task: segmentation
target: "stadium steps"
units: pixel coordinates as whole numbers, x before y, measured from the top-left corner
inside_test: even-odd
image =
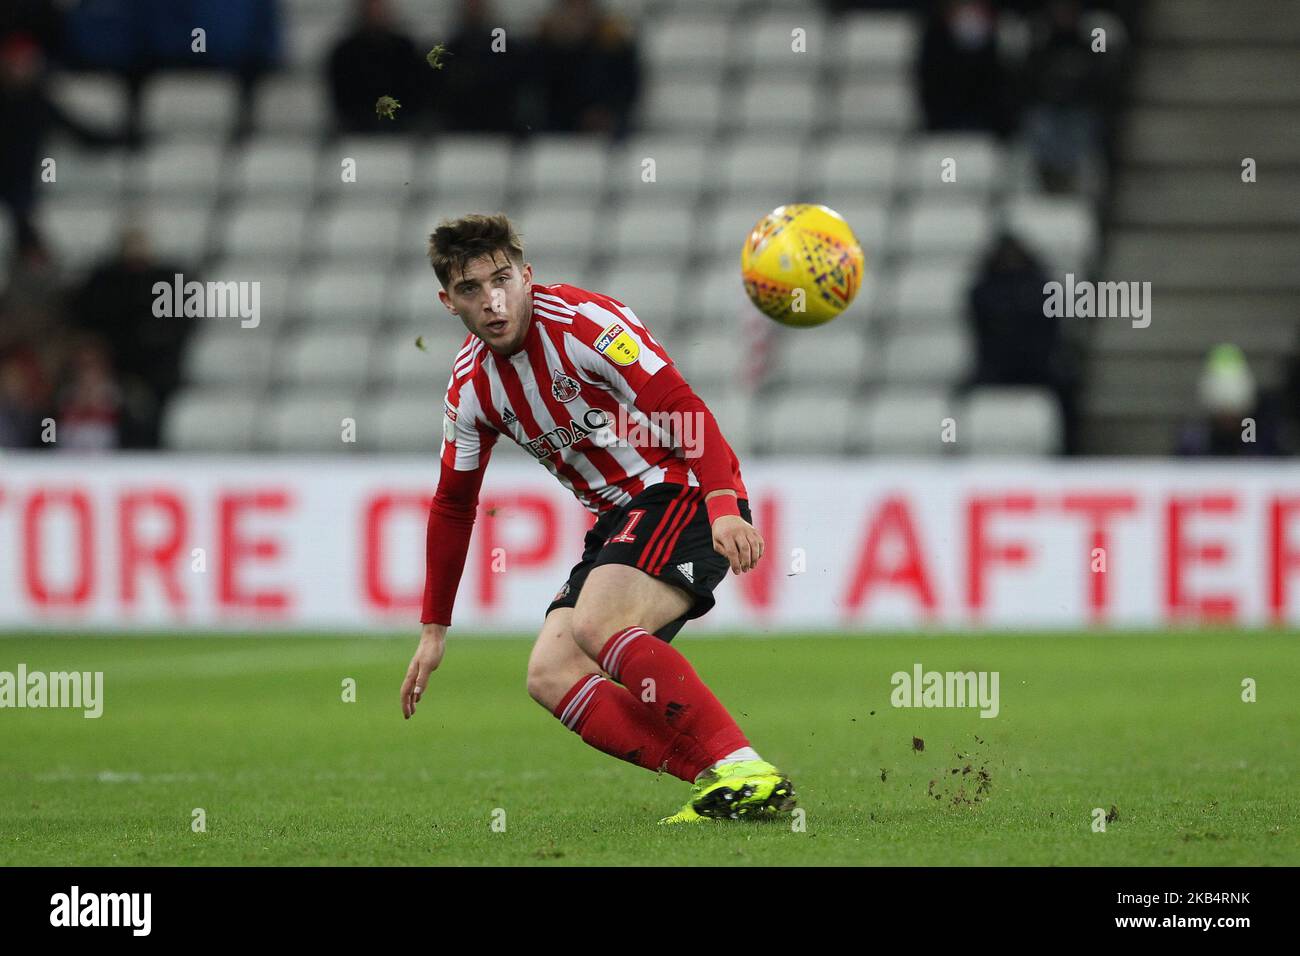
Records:
[[[1084,452],[1100,454],[1162,454],[1172,449],[1178,426],[1196,409],[1196,387],[1207,351],[1218,342],[1234,342],[1244,350],[1261,389],[1279,385],[1287,356],[1300,346],[1300,216],[1294,200],[1300,180],[1300,7],[1257,0],[1224,4],[1208,0],[1156,0],[1147,6],[1128,107],[1120,123],[1119,152],[1100,279],[1152,282],[1151,326],[1135,329],[1127,318],[1095,319],[1082,399],[1081,445]],[[1255,159],[1257,182],[1242,182],[1242,160]]]

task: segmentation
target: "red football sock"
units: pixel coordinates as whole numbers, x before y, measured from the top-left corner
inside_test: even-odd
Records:
[[[580,735],[584,742],[603,752],[656,772],[663,770],[687,782],[693,782],[700,773],[714,762],[689,735],[668,725],[663,718],[642,704],[625,688],[611,682],[600,675],[592,674],[580,678],[558,704],[554,713],[567,727]]]
[[[643,689],[654,687],[654,693],[646,705],[662,716],[669,726],[689,734],[711,758],[713,762],[738,749],[749,746],[749,742],[731,716],[704,683],[687,660],[667,643],[638,627],[631,627],[618,632],[604,645],[598,661],[603,670],[628,688],[637,699],[644,700]]]

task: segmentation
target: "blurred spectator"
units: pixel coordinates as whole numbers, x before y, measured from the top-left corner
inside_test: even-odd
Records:
[[[33,233],[32,217],[36,201],[39,164],[45,153],[46,137],[55,130],[64,129],[84,144],[100,146],[125,144],[131,140],[125,132],[103,131],[81,123],[59,106],[48,94],[46,79],[46,58],[35,38],[27,33],[12,33],[0,40],[0,201],[9,208],[19,240]]]
[[[970,385],[1043,385],[1054,392],[1061,408],[1064,432],[1064,451],[1068,454],[1076,452],[1076,404],[1074,398],[1077,379],[1073,352],[1064,336],[1060,318],[1045,314],[1043,287],[1048,280],[1044,268],[1016,237],[1005,233],[997,239],[970,293],[970,311],[976,348],[976,366]]]
[[[70,356],[64,380],[57,393],[56,406],[56,449],[68,451],[106,451],[115,449],[122,445],[122,435],[127,415],[124,391],[114,375],[109,352],[102,342],[89,337],[77,345]]]
[[[1281,454],[1277,419],[1268,400],[1262,400],[1245,357],[1240,348],[1229,343],[1213,347],[1209,354],[1198,385],[1199,419],[1182,427],[1176,443],[1176,455],[1188,456],[1242,457],[1273,456]]]
[[[123,377],[128,390],[137,383],[146,390],[152,410],[140,409],[135,415],[144,420],[138,442],[150,447],[156,445],[156,411],[180,384],[182,356],[195,324],[194,317],[155,317],[153,284],[161,282],[171,285],[180,268],[156,260],[147,235],[137,227],[123,230],[119,255],[97,266],[71,298],[69,307],[74,325],[100,336],[107,345],[113,366]]]
[[[18,236],[18,245],[10,265],[9,283],[0,296],[0,352],[39,344],[53,345],[63,332],[63,283],[57,264],[40,236],[34,231],[28,231]]]
[[[264,73],[278,65],[283,51],[278,0],[85,0],[70,9],[67,20],[68,53],[71,65],[81,68],[109,70],[122,76],[127,82],[130,104],[130,129],[139,131],[140,105],[145,84],[161,69],[206,69],[226,71],[238,77],[242,99],[234,132],[240,135],[250,127],[256,83]],[[195,29],[203,29],[202,49],[196,49]]]
[[[984,131],[1005,135],[1013,126],[1006,104],[1006,82],[997,47],[997,12],[988,0],[942,0],[933,7],[923,30],[917,68],[921,105],[925,115],[926,128],[931,131]]]
[[[522,132],[520,116],[521,91],[526,83],[534,51],[512,35],[508,37],[505,52],[494,52],[492,31],[500,26],[487,0],[462,0],[458,23],[446,45],[447,53],[444,69],[431,77],[434,110],[447,129],[469,132]]]
[[[41,422],[46,407],[43,400],[45,392],[41,370],[34,352],[30,350],[0,352],[0,448],[31,448],[40,445]]]
[[[539,55],[546,100],[546,129],[561,132],[609,133],[618,138],[627,133],[641,86],[641,73],[635,37],[627,21],[603,11],[596,0],[561,0],[543,17],[539,29]]]
[[[1043,187],[1050,192],[1075,191],[1081,166],[1091,157],[1098,156],[1102,134],[1103,108],[1119,52],[1093,53],[1090,32],[1081,20],[1082,10],[1079,0],[1052,0],[1035,21],[1029,54],[1025,65],[1027,100],[1025,123],[1026,138],[1035,157]]]
[[[64,42],[64,23],[62,11],[52,0],[6,0],[0,8],[0,41],[12,34],[22,33],[32,37],[40,47],[47,58],[57,58],[61,53]]]
[[[430,69],[412,39],[400,30],[392,16],[388,0],[358,0],[356,6],[357,18],[350,32],[337,43],[329,56],[327,69],[332,101],[338,126],[346,132],[376,133],[408,130],[420,119],[425,103],[426,77],[422,74]],[[394,97],[401,105],[392,119],[379,119],[376,114],[376,100],[385,95]]]
[[[1288,361],[1285,373],[1285,379],[1282,391],[1282,406],[1289,411],[1285,423],[1288,432],[1288,439],[1285,446],[1295,453],[1300,453],[1300,337],[1298,337],[1296,345]]]

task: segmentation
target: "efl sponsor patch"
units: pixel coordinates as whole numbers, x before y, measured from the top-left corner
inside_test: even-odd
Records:
[[[455,423],[457,417],[457,410],[448,403],[444,402],[445,416]]]
[[[595,345],[596,351],[606,355],[611,361],[621,366],[627,366],[636,361],[639,356],[639,346],[621,323],[615,322],[605,328]]]

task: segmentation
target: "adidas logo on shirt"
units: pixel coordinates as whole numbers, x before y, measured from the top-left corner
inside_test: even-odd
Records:
[[[693,562],[687,562],[682,564],[677,565],[677,569],[690,583],[694,584],[693,573]]]
[[[508,407],[503,409],[502,418],[503,423],[508,424],[513,424],[516,420],[516,416],[510,408]]]

